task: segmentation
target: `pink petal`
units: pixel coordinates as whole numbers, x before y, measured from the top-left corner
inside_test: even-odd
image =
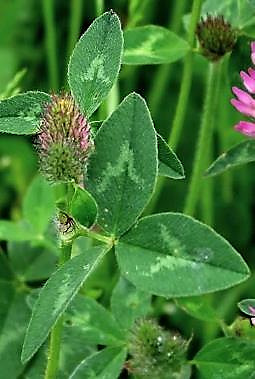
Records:
[[[253,108],[253,107],[243,103],[240,101],[236,99],[231,99],[231,104],[240,112],[247,116],[254,117],[255,117],[255,108]]]
[[[255,93],[255,76],[254,74],[254,78],[253,78],[246,73],[247,72],[242,71],[241,70],[240,75],[243,81],[243,83],[247,90],[251,93]],[[250,70],[254,71],[255,74],[255,71],[255,70],[249,69]]]
[[[243,134],[251,137],[255,137],[255,123],[243,121],[241,121],[233,128]]]
[[[253,313],[254,316],[255,314],[255,308],[251,306],[248,307],[251,313]]]
[[[251,51],[251,58],[254,65],[255,63],[255,42],[251,42],[251,49],[252,53]]]
[[[255,107],[255,100],[246,92],[242,90],[237,87],[232,87],[232,89],[233,93],[237,96],[238,100],[243,103],[250,106]]]
[[[252,68],[248,68],[248,72],[251,77],[251,78],[255,80],[255,70]]]

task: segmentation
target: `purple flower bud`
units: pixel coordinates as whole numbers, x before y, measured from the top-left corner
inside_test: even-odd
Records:
[[[90,127],[85,117],[81,114],[72,97],[68,94],[62,95],[52,95],[52,101],[48,104],[41,121],[41,127],[37,139],[37,144],[39,155],[41,171],[46,176],[48,180],[53,182],[60,181],[74,181],[81,184],[86,165],[87,158],[92,146],[92,142],[90,136]]]

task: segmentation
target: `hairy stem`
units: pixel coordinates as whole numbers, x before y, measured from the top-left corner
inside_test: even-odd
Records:
[[[79,37],[80,30],[82,21],[82,15],[83,1],[81,0],[71,0],[70,5],[70,16],[69,37],[68,42],[67,61],[68,61],[74,47]]]
[[[54,0],[43,0],[43,11],[45,30],[46,45],[47,53],[47,61],[49,73],[49,84],[51,90],[56,90],[59,88],[58,65],[57,61],[56,36],[56,27],[54,19]]]
[[[63,323],[63,317],[60,317],[53,328],[50,335],[50,339],[48,355],[47,365],[45,373],[45,379],[56,379],[57,375],[59,363],[59,358],[61,342],[61,335]],[[71,255],[72,245],[72,241],[66,241],[62,240],[61,243],[60,249],[59,266],[63,265],[67,261],[70,259]]]
[[[209,68],[209,72],[207,85],[204,106],[201,124],[193,166],[192,174],[190,182],[189,189],[184,210],[184,213],[191,215],[195,215],[194,214],[199,197],[201,188],[202,182],[203,173],[206,167],[205,166],[206,162],[205,158],[207,155],[208,147],[211,142],[211,135],[212,115],[214,104],[214,99],[217,83],[218,67],[218,63],[210,63]]]

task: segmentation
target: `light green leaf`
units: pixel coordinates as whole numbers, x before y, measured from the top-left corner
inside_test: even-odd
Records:
[[[204,296],[194,296],[196,297],[192,297],[182,298],[176,299],[176,304],[186,312],[193,317],[200,320],[209,322],[213,322],[218,323],[220,320],[220,318],[216,311],[212,305],[208,297]]]
[[[241,301],[238,304],[239,309],[244,313],[249,316],[254,317],[255,317],[255,299],[245,299]]]
[[[228,242],[210,228],[190,217],[176,213],[164,213],[143,218],[126,234],[121,238],[116,247],[117,257],[122,273],[141,290],[158,295],[173,297],[193,296],[225,289],[246,280],[249,276],[249,269],[241,257]]]
[[[154,189],[157,172],[157,159],[156,136],[151,117],[145,102],[139,95],[132,93],[124,99],[119,106],[103,124],[96,136],[95,143],[95,153],[91,157],[88,168],[88,174],[85,180],[85,186],[92,193],[99,207],[98,223],[107,231],[117,236],[121,235],[134,223],[136,219],[142,212],[149,200]]]
[[[30,315],[30,311],[25,301],[25,293],[15,289],[12,283],[0,282],[0,294],[1,292],[0,301],[0,357],[1,365],[0,378],[17,379],[23,370],[23,366],[20,360],[22,345],[27,325]]]
[[[89,249],[85,254],[77,256],[70,260],[62,266],[51,276],[42,289],[33,309],[32,316],[27,330],[22,353],[22,362],[28,361],[40,347],[46,339],[51,329],[59,318],[64,312],[69,304],[85,281],[98,264],[103,256],[106,252],[105,247],[100,246]]]
[[[255,362],[254,358],[255,342],[248,339],[236,338],[219,338],[210,342],[198,352],[193,361],[197,365],[201,375],[201,379],[224,379],[235,379],[254,378]]]
[[[26,220],[30,222],[30,223],[38,234],[41,235],[44,233],[49,223],[53,217],[55,209],[55,206],[53,190],[50,184],[41,176],[36,176],[27,191],[23,204],[23,215]]]
[[[151,308],[151,295],[147,293],[140,291],[131,283],[121,276],[112,293],[111,302],[111,306],[112,312],[115,318],[124,329],[129,329],[137,318],[143,317],[147,315]]]
[[[86,333],[86,337],[87,343],[91,344],[110,345],[115,345],[119,343],[125,339],[125,337],[119,326],[109,311],[107,310],[93,299],[88,297],[77,295],[74,300],[68,308],[66,318],[66,325],[70,325],[77,328],[84,333]]]
[[[207,168],[206,175],[211,176],[217,175],[233,167],[255,161],[255,140],[247,140],[231,148],[216,159],[208,169]]]
[[[91,227],[95,222],[97,214],[97,205],[95,201],[91,195],[85,190],[78,186],[75,186],[75,192],[71,202],[71,215],[81,224],[86,227]]]
[[[33,247],[27,242],[10,242],[8,245],[8,256],[12,267],[17,276],[25,281],[34,281],[46,279],[50,276],[55,269],[56,265],[57,258],[55,254],[44,248],[40,247]]]
[[[88,117],[95,111],[111,89],[117,77],[120,67],[121,58],[123,47],[123,39],[120,22],[118,17],[114,12],[110,11],[105,13],[94,21],[77,43],[71,56],[68,71],[68,77],[69,83],[73,96],[83,112]]]
[[[14,222],[10,221],[0,220],[0,240],[15,241],[24,241],[33,240],[34,238],[34,231],[31,225],[26,224],[28,223],[22,222]]]
[[[130,64],[142,65],[147,64],[161,64],[174,62],[186,55],[189,50],[189,46],[187,42],[169,30],[160,26],[152,25],[146,25],[126,30],[124,33],[124,49],[123,64]]]
[[[17,95],[9,98],[5,100],[0,101],[0,132],[15,134],[33,134],[38,132],[39,128],[39,121],[42,114],[45,106],[50,102],[50,96],[45,93],[37,91],[31,92],[26,93]]]
[[[110,348],[106,348],[90,356],[80,363],[70,377],[70,379],[96,379],[115,379],[119,378],[120,373],[123,367],[124,363],[127,353],[125,348],[117,347],[112,347]]]
[[[158,158],[159,162],[158,171],[158,175],[168,177],[174,179],[181,179],[185,178],[184,169],[180,161],[174,152],[169,146],[165,140],[158,134],[157,133],[158,153]]]

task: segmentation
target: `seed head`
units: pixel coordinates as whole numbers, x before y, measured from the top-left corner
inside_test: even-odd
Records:
[[[92,143],[90,137],[90,127],[85,117],[81,114],[72,97],[67,93],[62,95],[53,95],[50,102],[47,106],[41,120],[41,127],[37,139],[37,143],[41,170],[50,182],[63,181],[74,181],[79,184],[82,180],[84,168],[90,149],[91,151]]]
[[[233,29],[230,23],[226,21],[222,15],[216,16],[207,15],[205,19],[201,18],[201,22],[197,26],[196,32],[202,51],[203,55],[207,57],[210,61],[217,61],[228,52],[232,51],[237,39],[237,30]]]

